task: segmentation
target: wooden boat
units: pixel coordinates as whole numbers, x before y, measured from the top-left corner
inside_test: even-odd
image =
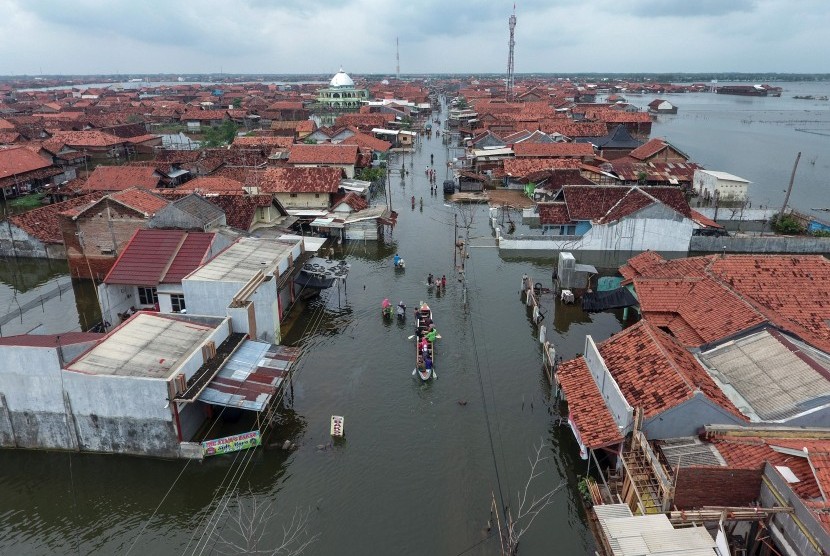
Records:
[[[434,343],[428,343],[428,353],[432,363],[432,369],[426,369],[422,363],[421,349],[420,346],[422,339],[427,332],[430,324],[432,323],[432,311],[426,303],[422,303],[416,312],[415,317],[416,332],[415,334],[416,356],[416,374],[421,380],[425,382],[433,378],[435,366],[434,347]]]

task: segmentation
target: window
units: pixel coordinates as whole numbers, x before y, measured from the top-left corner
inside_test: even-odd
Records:
[[[316,193],[315,196],[315,198],[320,198],[320,194],[318,193]]]
[[[175,313],[182,313],[186,309],[184,295],[182,294],[171,294],[171,298],[172,310]]]
[[[296,198],[297,196],[297,194],[295,193],[291,193],[290,196],[292,198]]]
[[[158,301],[157,291],[155,287],[138,287],[139,305],[155,305]]]

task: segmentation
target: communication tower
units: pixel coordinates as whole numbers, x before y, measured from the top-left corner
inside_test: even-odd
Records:
[[[400,81],[400,68],[399,47],[399,40],[397,36],[396,39],[396,79]]]
[[[506,100],[510,102],[513,98],[514,74],[514,47],[515,43],[514,36],[514,32],[516,24],[515,5],[514,3],[513,9],[513,13],[509,18],[509,50],[506,85]]]

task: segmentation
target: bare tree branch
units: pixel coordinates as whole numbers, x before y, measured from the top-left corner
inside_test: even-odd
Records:
[[[235,496],[235,508],[225,510],[227,526],[216,530],[213,550],[220,554],[234,554],[284,556],[297,556],[304,553],[308,547],[318,539],[319,534],[310,535],[308,530],[310,509],[304,510],[296,507],[290,519],[281,523],[283,535],[281,540],[276,542],[276,546],[262,547],[264,537],[274,526],[280,516],[275,511],[274,503],[270,501],[264,504],[252,495],[243,499],[238,492]]]
[[[527,502],[533,481],[544,474],[544,470],[539,469],[541,463],[549,458],[541,455],[548,446],[542,439],[538,447],[534,445],[535,456],[532,460],[529,456],[530,473],[523,489],[517,492],[518,511],[514,520],[512,513],[508,512],[506,527],[506,552],[510,555],[516,555],[520,539],[528,530],[538,515],[548,506],[554,502],[554,496],[566,485],[565,481],[560,482],[556,487],[539,496],[534,494],[529,505]]]

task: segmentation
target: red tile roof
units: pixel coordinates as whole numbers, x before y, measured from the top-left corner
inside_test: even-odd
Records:
[[[205,177],[199,177],[189,181],[176,188],[176,191],[181,192],[218,193],[242,195],[246,193],[243,189],[243,183],[230,178],[218,176],[207,176]]]
[[[540,217],[540,224],[545,225],[562,225],[572,222],[568,212],[567,205],[561,202],[555,202],[553,203],[538,203],[537,207]]]
[[[11,216],[7,219],[13,224],[27,233],[45,243],[62,244],[63,240],[58,213],[78,207],[84,207],[100,199],[102,195],[98,192],[86,195],[73,198],[66,201],[36,208],[21,214]]]
[[[822,498],[822,491],[829,487],[826,464],[830,453],[830,440],[796,439],[742,436],[737,437],[717,434],[709,436],[708,440],[715,446],[726,462],[728,467],[748,469],[762,469],[767,462],[775,466],[787,466],[800,481],[796,483],[790,483],[790,486],[797,495],[806,501]],[[775,447],[784,448],[800,452],[807,449],[803,457],[775,451]],[[824,503],[819,505],[818,509],[828,510],[826,497]]]
[[[135,233],[105,278],[103,283],[148,286],[156,286],[162,283],[178,283],[187,275],[203,263],[208,255],[215,234],[203,232],[188,232],[180,230],[139,229]]]
[[[374,137],[370,135],[359,132],[341,142],[341,144],[348,145],[356,145],[360,148],[380,152],[387,152],[392,146],[392,144],[386,141]]]
[[[620,443],[622,439],[619,429],[602,396],[583,358],[580,357],[566,362],[559,366],[557,373],[557,378],[565,395],[569,411],[569,419],[577,430],[580,438],[584,446],[589,449],[594,449]]]
[[[246,184],[248,186],[258,187],[260,192],[275,193],[326,193],[330,194],[337,193],[342,175],[342,169],[335,167],[274,167],[250,175]]]
[[[255,222],[256,212],[259,207],[270,206],[273,202],[271,194],[266,194],[262,195],[211,195],[206,197],[207,200],[220,208],[225,213],[227,226],[244,231],[248,231]]]
[[[514,145],[513,150],[517,158],[530,157],[561,158],[559,157],[591,157],[595,155],[593,146],[589,143],[540,143],[522,142]]]
[[[621,200],[629,191],[630,187],[610,186],[566,186],[563,190],[569,213],[573,220],[597,220],[603,216]]]
[[[681,152],[675,148],[663,139],[658,138],[654,138],[630,152],[628,156],[636,160],[645,161],[656,156],[658,154],[666,149],[670,149],[683,158],[687,159],[684,153]]]
[[[527,176],[532,173],[550,169],[579,169],[582,163],[577,159],[561,158],[522,158],[520,159],[505,159],[503,162],[503,169],[506,174],[517,178],[522,178]]]
[[[118,191],[134,187],[139,187],[152,190],[158,186],[160,179],[154,167],[130,166],[98,166],[89,176],[83,189],[87,191]]]
[[[358,145],[330,144],[315,145],[303,144],[292,145],[288,161],[289,164],[333,164],[352,165],[357,162],[358,152]]]
[[[645,417],[651,417],[688,400],[700,389],[710,400],[741,419],[746,419],[732,403],[690,353],[674,339],[650,324],[647,320],[643,320],[598,345],[599,351],[629,404],[633,407],[642,407]]]
[[[0,179],[22,174],[50,167],[53,164],[29,149],[22,147],[4,148],[0,149]]]
[[[56,131],[53,135],[51,142],[60,143],[74,148],[95,147],[108,147],[123,144],[127,140],[99,131],[91,130],[89,131]]]
[[[628,261],[621,271],[628,281],[633,279],[641,302],[650,303],[650,298],[675,295],[674,283],[660,284],[659,279],[689,280],[695,277],[712,283],[696,286],[696,294],[690,293],[686,299],[682,320],[689,324],[693,312],[717,312],[717,302],[707,300],[705,296],[716,295],[720,303],[729,303],[730,311],[738,311],[742,305],[748,307],[733,315],[721,310],[706,337],[731,335],[744,329],[758,319],[772,323],[825,351],[830,351],[830,327],[826,324],[830,318],[830,261],[819,255],[737,255],[696,257],[672,260],[665,260],[655,254],[642,254]],[[650,306],[657,312],[679,315],[658,303]]]
[[[344,203],[351,207],[355,211],[359,211],[368,208],[369,204],[365,199],[353,192],[347,192],[347,193],[339,195],[334,199],[331,205],[334,209],[338,204]]]
[[[149,191],[137,188],[131,188],[123,191],[110,194],[110,198],[128,207],[136,210],[142,213],[146,216],[152,216],[159,210],[167,206],[168,201]]]
[[[234,148],[242,147],[243,148],[266,148],[270,149],[279,148],[288,148],[292,146],[294,138],[282,136],[246,136],[244,137],[236,137],[231,146]]]

